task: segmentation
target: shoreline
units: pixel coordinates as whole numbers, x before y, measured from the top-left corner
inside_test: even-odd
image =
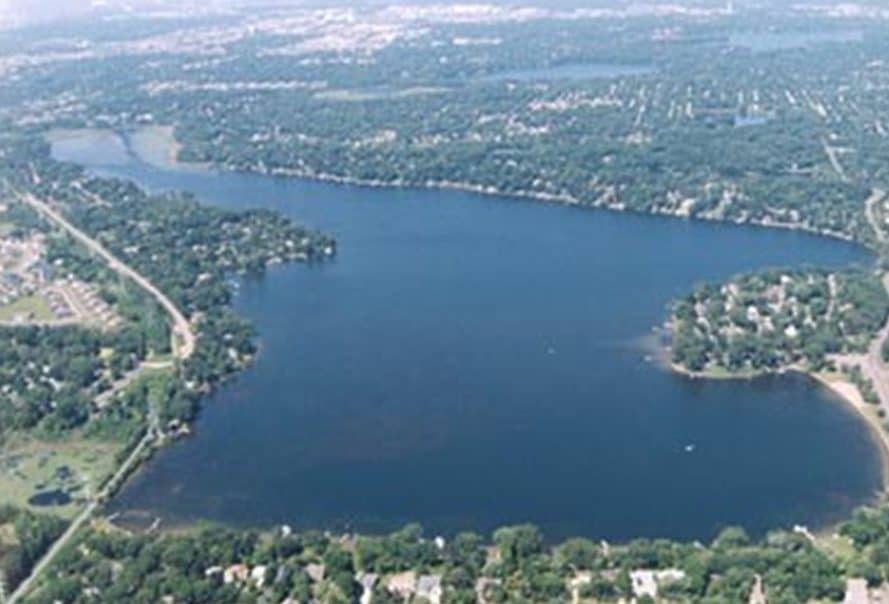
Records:
[[[399,180],[388,182],[282,168],[254,168],[202,162],[182,162],[177,158],[183,146],[175,136],[175,126],[157,124],[124,131],[110,130],[123,141],[135,160],[156,168],[187,171],[252,174],[282,178],[295,178],[315,182],[379,189],[389,188],[403,190],[440,190],[461,192],[503,199],[510,198],[584,208],[699,221],[720,224],[796,231],[858,245],[873,253],[873,245],[843,233],[816,229],[805,225],[757,220],[734,220],[705,216],[686,216],[664,211],[650,211],[630,209],[619,203],[584,203],[571,195],[528,191],[505,192],[495,187],[450,181],[428,181],[424,183],[412,183]],[[867,424],[880,450],[883,469],[881,495],[889,496],[889,434],[882,427],[877,417],[872,417],[867,413],[870,407],[863,399],[857,387],[849,381],[832,382],[825,376],[796,367],[782,368],[772,371],[755,371],[736,373],[693,372],[673,363],[667,350],[659,344],[662,354],[658,360],[670,370],[689,379],[712,379],[716,380],[751,379],[770,374],[780,375],[792,372],[803,374],[828,389],[849,404]],[[162,145],[157,154],[147,153],[128,144],[133,132],[150,131]],[[152,161],[153,156],[163,156],[163,162]],[[92,132],[103,129],[85,129]]]
[[[889,432],[885,429],[877,412],[879,405],[870,404],[865,401],[858,387],[839,372],[813,371],[793,366],[770,370],[738,372],[733,373],[728,370],[716,372],[711,370],[698,372],[687,369],[672,361],[666,348],[662,346],[663,352],[660,358],[660,364],[668,371],[685,379],[696,380],[752,380],[763,377],[785,375],[792,373],[804,376],[830,392],[854,412],[865,424],[874,444],[879,451],[881,463],[881,487],[878,494],[879,500],[889,498]]]
[[[697,221],[719,224],[794,231],[841,241],[861,246],[868,251],[875,251],[871,244],[844,233],[818,229],[800,224],[776,222],[755,219],[737,220],[702,215],[692,216],[654,209],[646,210],[627,208],[621,203],[586,203],[570,195],[521,190],[512,192],[503,191],[492,186],[477,185],[455,181],[427,181],[423,183],[415,183],[398,180],[389,182],[346,177],[325,173],[317,173],[277,168],[260,170],[235,166],[198,163],[182,163],[176,160],[172,169],[217,170],[223,172],[261,175],[275,177],[301,179],[307,181],[377,189],[428,190],[455,191],[502,199],[510,198],[596,210]],[[169,166],[156,166],[160,168]]]
[[[879,449],[882,468],[882,487],[879,493],[879,500],[886,499],[889,494],[889,435],[883,425],[877,413],[878,405],[869,404],[864,399],[856,385],[841,375],[822,372],[811,372],[793,369],[793,371],[806,376],[834,394],[856,412],[859,418],[867,425],[875,446]]]
[[[743,226],[794,231],[841,241],[861,246],[872,253],[876,252],[874,244],[845,233],[820,229],[800,224],[758,219],[741,220],[702,215],[686,215],[655,208],[649,210],[628,208],[621,202],[602,202],[604,194],[589,204],[569,194],[522,190],[510,192],[493,187],[456,181],[439,181],[411,182],[402,180],[384,181],[345,176],[329,173],[284,168],[246,167],[208,162],[182,162],[177,157],[184,146],[177,140],[173,126],[156,124],[127,129],[86,128],[80,129],[48,130],[45,134],[47,142],[77,138],[78,130],[87,133],[109,133],[119,138],[129,157],[148,166],[165,170],[246,174],[301,179],[306,181],[376,189],[421,190],[453,191],[503,199],[519,199],[582,208],[697,221],[734,226]],[[132,136],[141,132],[147,132],[162,143],[155,153],[146,153],[144,148],[139,145],[132,145]],[[162,155],[163,161],[154,161]]]
[[[424,183],[412,183],[399,180],[388,182],[345,177],[324,173],[311,173],[290,169],[244,168],[226,164],[211,164],[184,162],[178,161],[178,153],[181,148],[171,126],[157,125],[129,130],[84,129],[84,132],[107,132],[121,139],[130,158],[151,167],[179,171],[253,174],[278,178],[296,178],[308,181],[377,189],[422,190],[447,190],[503,199],[509,198],[602,210],[702,221],[731,226],[743,226],[798,231],[861,246],[870,252],[874,251],[871,244],[844,233],[820,230],[805,225],[758,220],[736,220],[707,216],[687,216],[667,211],[631,209],[617,203],[602,202],[584,203],[570,195],[528,191],[505,192],[496,188],[451,181],[428,181]],[[883,500],[889,492],[889,435],[883,430],[879,420],[861,396],[854,384],[845,380],[832,380],[830,375],[821,375],[794,367],[765,372],[726,373],[692,372],[671,362],[668,351],[659,346],[664,354],[660,356],[668,370],[690,379],[752,379],[769,374],[801,373],[828,389],[852,408],[865,423],[880,452],[881,474],[881,486],[878,497]],[[158,145],[156,152],[149,152],[141,145],[133,145],[130,137],[141,130],[150,131]],[[67,130],[62,138],[76,138],[75,131]],[[133,475],[145,466],[140,462],[134,469]]]

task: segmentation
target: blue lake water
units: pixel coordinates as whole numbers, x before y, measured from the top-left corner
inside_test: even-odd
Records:
[[[652,329],[664,320],[666,303],[702,280],[720,280],[744,270],[776,265],[835,265],[871,261],[858,247],[798,233],[621,214],[443,191],[377,190],[250,175],[179,171],[105,157],[89,138],[55,144],[56,156],[90,164],[97,172],[133,179],[152,189],[180,188],[195,192],[204,202],[228,208],[268,207],[337,235],[340,255],[327,265],[279,267],[240,286],[236,307],[258,325],[262,350],[255,366],[209,399],[194,437],[169,448],[152,460],[112,503],[115,510],[161,515],[167,523],[205,518],[243,525],[286,523],[299,527],[385,531],[416,520],[434,534],[534,521],[553,539],[579,535],[611,539],[651,536],[709,538],[724,525],[739,524],[754,532],[801,523],[815,528],[842,518],[855,506],[869,501],[880,486],[881,463],[868,428],[836,397],[800,375],[745,381],[694,381],[671,374],[645,358]]]

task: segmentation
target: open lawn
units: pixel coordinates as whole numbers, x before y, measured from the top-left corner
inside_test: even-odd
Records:
[[[849,538],[831,532],[830,534],[818,535],[816,543],[821,550],[841,561],[847,563],[854,559],[855,555],[854,546]]]
[[[9,548],[17,545],[18,541],[15,530],[15,527],[11,524],[0,524],[0,550],[5,547]]]
[[[14,436],[0,448],[0,504],[6,503],[55,514],[64,518],[71,518],[77,513],[86,498],[97,490],[104,480],[115,469],[115,456],[121,448],[119,444],[73,436],[64,440],[48,442],[25,436]],[[63,505],[37,507],[29,504],[29,499],[40,492],[62,491],[70,495],[71,501]]]
[[[39,321],[49,321],[53,319],[53,314],[45,298],[39,295],[32,295],[23,297],[5,306],[0,306],[0,321],[10,321],[19,316],[27,316],[29,319]]]

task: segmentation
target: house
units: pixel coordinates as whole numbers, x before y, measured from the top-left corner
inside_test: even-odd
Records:
[[[368,573],[360,573],[355,577],[362,588],[362,594],[360,597],[360,604],[370,604],[372,599],[373,591],[379,578],[378,574]]]
[[[580,591],[583,587],[592,583],[592,573],[588,571],[583,571],[581,572],[577,572],[574,577],[570,578],[568,581],[568,588],[571,595],[572,602],[576,603],[580,601]]]
[[[223,576],[223,580],[225,584],[240,583],[245,583],[250,577],[250,570],[248,566],[243,564],[235,564],[225,569]]]
[[[267,569],[266,565],[258,565],[252,569],[250,574],[250,578],[255,585],[259,588],[263,587],[266,579]]]
[[[409,600],[416,592],[417,586],[417,577],[415,571],[408,571],[394,575],[390,577],[387,586],[388,591],[396,595],[405,600]]]
[[[804,537],[811,543],[816,543],[816,539],[814,535],[806,526],[800,525],[794,525],[793,532]]]
[[[583,586],[588,585],[592,583],[592,573],[588,571],[582,571],[576,573],[574,577],[569,580],[569,587],[572,589],[578,589]]]
[[[630,573],[633,593],[637,598],[644,596],[648,596],[652,598],[657,598],[658,587],[655,578],[654,571],[646,570],[637,570]]]
[[[756,306],[750,305],[746,310],[746,316],[748,321],[755,322],[759,321],[760,315],[759,311]]]
[[[665,570],[633,570],[630,575],[634,596],[638,598],[646,596],[656,599],[660,587],[684,579],[686,575],[683,571],[676,569],[669,569]]]
[[[845,597],[844,595],[843,604],[870,604],[870,600],[867,583],[865,579],[856,578],[858,579],[847,579],[846,584]]]
[[[423,575],[418,578],[416,592],[418,596],[425,598],[432,604],[440,604],[443,593],[442,583],[442,579],[441,575]]]
[[[306,567],[306,574],[310,577],[313,582],[320,582],[324,579],[325,573],[325,566],[321,564],[308,564]]]
[[[208,568],[204,571],[205,578],[209,578],[223,575],[224,570],[223,567],[219,566],[212,566]]]
[[[481,577],[476,581],[475,590],[478,601],[482,604],[487,604],[488,601],[486,597],[489,588],[501,584],[501,580],[487,577]]]

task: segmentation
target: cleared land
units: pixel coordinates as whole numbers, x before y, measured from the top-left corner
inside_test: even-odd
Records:
[[[48,322],[54,319],[53,313],[48,303],[44,297],[39,295],[30,295],[21,298],[5,306],[0,307],[0,322],[7,322],[14,321],[20,318],[24,318],[26,322]]]
[[[115,468],[115,459],[121,448],[120,443],[105,442],[72,435],[72,438],[59,441],[43,441],[27,437],[17,437],[0,448],[0,492],[5,502],[58,515],[64,518],[73,518],[82,507],[85,500],[95,494]],[[28,501],[37,493],[63,489],[73,499],[69,504],[39,508],[31,506]]]

